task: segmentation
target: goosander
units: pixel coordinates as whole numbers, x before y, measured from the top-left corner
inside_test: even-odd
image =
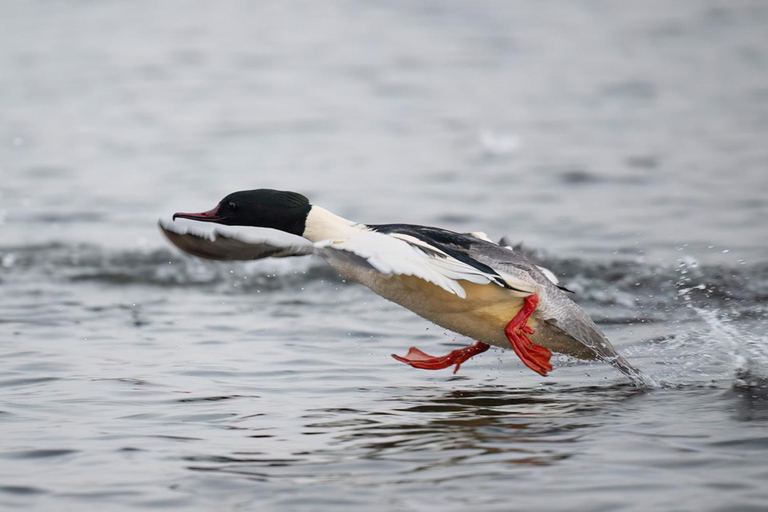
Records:
[[[638,385],[643,382],[643,375],[615,350],[602,332],[580,307],[569,298],[550,271],[536,265],[511,247],[494,243],[483,233],[459,233],[439,228],[405,224],[366,225],[348,220],[310,203],[306,197],[294,192],[259,189],[230,193],[212,209],[201,213],[175,213],[172,219],[182,218],[228,226],[245,226],[271,228],[293,235],[288,240],[262,236],[245,235],[219,227],[206,234],[160,221],[161,230],[171,242],[184,251],[199,257],[216,260],[245,260],[318,254],[343,275],[366,286],[379,295],[444,328],[477,340],[475,344],[435,357],[412,346],[405,356],[392,355],[395,359],[416,368],[436,370],[455,366],[454,374],[467,359],[488,350],[490,345],[512,349],[527,367],[543,376],[553,369],[550,360],[552,351],[583,359],[608,361]]]

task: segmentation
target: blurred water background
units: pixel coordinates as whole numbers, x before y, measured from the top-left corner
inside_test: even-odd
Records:
[[[765,510],[768,506],[768,311],[768,4],[760,1],[387,2],[5,1],[0,4],[0,508],[45,510],[650,510]],[[555,357],[556,370],[545,379],[524,368],[511,351],[493,350],[465,364],[459,373],[416,371],[389,358],[413,345],[438,354],[470,341],[446,332],[336,276],[323,262],[310,259],[220,264],[185,258],[161,239],[155,221],[175,211],[206,211],[230,191],[264,187],[299,191],[336,213],[365,223],[406,222],[510,236],[556,272],[623,353],[655,381],[654,389],[636,389],[611,367]]]

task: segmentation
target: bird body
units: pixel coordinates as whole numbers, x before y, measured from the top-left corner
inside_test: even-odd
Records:
[[[643,375],[617,353],[596,325],[558,284],[552,273],[534,264],[513,249],[492,242],[483,234],[464,234],[438,228],[404,224],[366,225],[345,219],[309,202],[299,194],[262,189],[229,194],[214,209],[200,214],[177,214],[173,216],[220,224],[271,227],[304,238],[289,243],[260,238],[245,238],[219,229],[210,237],[161,223],[161,229],[172,242],[188,253],[211,259],[251,259],[318,254],[343,275],[369,288],[377,294],[444,328],[477,340],[477,345],[437,358],[412,347],[407,356],[395,358],[418,368],[436,369],[455,364],[457,369],[462,362],[492,345],[504,348],[513,348],[526,365],[544,376],[552,368],[549,364],[550,350],[582,359],[601,359],[611,363],[638,384]]]

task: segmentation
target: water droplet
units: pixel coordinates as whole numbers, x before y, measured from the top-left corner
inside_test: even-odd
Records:
[[[15,265],[16,260],[16,256],[12,253],[9,253],[2,256],[2,259],[0,259],[0,265],[4,268],[10,268]]]

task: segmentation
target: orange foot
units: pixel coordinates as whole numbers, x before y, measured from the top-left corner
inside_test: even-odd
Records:
[[[405,357],[392,354],[393,358],[399,361],[410,365],[416,368],[434,370],[443,369],[455,364],[454,374],[458,371],[462,363],[474,356],[483,352],[489,349],[489,345],[481,342],[478,342],[473,345],[459,349],[454,350],[443,356],[437,357],[429,355],[412,346]]]
[[[542,376],[546,376],[548,371],[551,371],[553,367],[549,362],[551,357],[551,351],[543,346],[533,344],[526,334],[533,334],[534,330],[526,325],[528,319],[538,305],[539,297],[535,294],[525,297],[525,302],[523,307],[507,325],[505,329],[505,333],[511,344],[513,349],[525,365]]]

